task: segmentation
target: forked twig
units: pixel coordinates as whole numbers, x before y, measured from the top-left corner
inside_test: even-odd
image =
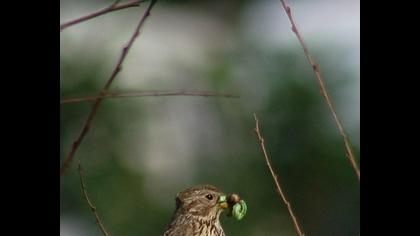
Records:
[[[297,27],[290,8],[285,0],[280,0],[285,11],[289,19],[292,26],[292,30],[295,34],[301,46],[308,61],[312,67],[317,79],[320,86],[321,93],[325,100],[331,112],[337,127],[341,136],[342,136],[345,147],[346,154],[360,182],[360,170],[355,159],[349,140],[345,131],[337,115],[331,98],[328,92],[323,78],[320,72],[319,66],[311,55]]]
[[[297,218],[294,213],[290,203],[283,192],[279,181],[277,176],[273,169],[264,144],[264,140],[260,132],[259,124],[259,120],[254,112],[255,126],[255,131],[260,144],[261,149],[265,159],[267,165],[270,171],[276,186],[276,189],[281,198],[287,207],[289,213],[292,219],[295,228],[298,235],[300,236],[304,236],[304,234],[301,229],[301,227],[298,222]]]
[[[104,8],[88,14],[66,22],[61,24],[60,25],[60,31],[62,31],[67,28],[69,27],[77,24],[91,19],[107,13],[123,9],[132,7],[136,7],[140,5],[140,3],[144,2],[146,0],[137,0],[131,1],[124,3],[120,3],[119,5],[120,0],[117,0],[112,4]]]
[[[157,1],[158,0],[151,0],[149,5],[145,12],[142,16],[134,32],[129,40],[127,44],[123,49],[121,53],[120,57],[110,77],[101,91],[98,98],[97,97],[94,103],[86,121],[85,122],[83,127],[77,138],[73,142],[71,149],[66,158],[63,164],[60,169],[60,177],[64,174],[66,170],[69,166],[80,144],[85,136],[88,132],[90,128],[92,122],[103,99],[100,97],[107,94],[110,87],[119,72],[124,61],[135,40],[139,36],[140,30],[144,23],[146,19],[150,14],[151,10]]]
[[[82,166],[81,163],[80,158],[79,161],[78,166],[80,181],[81,191],[83,195],[83,197],[86,201],[87,202],[90,209],[94,216],[95,216],[96,222],[100,229],[104,236],[111,236],[106,230],[99,216],[96,208],[92,201],[89,197],[87,192],[86,187],[85,181],[83,175],[84,175],[84,171]]]
[[[102,96],[94,95],[96,96],[87,96],[71,98],[66,98],[61,100],[59,104],[66,104],[82,102],[95,100],[99,98],[104,99],[111,99],[120,98],[135,97],[158,96],[192,96],[215,97],[221,97],[234,98],[238,98],[239,96],[231,94],[224,93],[220,93],[208,91],[178,90],[169,90],[165,91],[161,90],[149,91],[145,91],[123,92],[110,92]]]

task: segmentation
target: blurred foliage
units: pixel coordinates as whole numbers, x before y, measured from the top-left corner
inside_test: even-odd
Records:
[[[86,171],[86,179],[88,190],[107,228],[114,235],[132,236],[137,235],[160,235],[169,221],[174,209],[174,204],[163,204],[147,191],[146,182],[148,172],[140,172],[127,165],[127,158],[143,159],[143,152],[132,158],[133,150],[142,150],[148,138],[147,132],[134,135],[131,124],[141,125],[136,130],[145,129],[149,123],[147,111],[158,109],[167,101],[176,100],[188,107],[188,101],[193,100],[211,111],[222,131],[222,140],[217,140],[217,156],[199,146],[195,146],[194,183],[212,183],[227,192],[236,192],[246,200],[249,212],[245,218],[238,222],[224,216],[221,220],[227,235],[294,235],[294,229],[285,207],[276,193],[273,181],[262,156],[253,130],[255,125],[251,112],[257,112],[268,151],[283,187],[307,235],[357,235],[359,231],[359,183],[345,155],[343,144],[326,105],[323,101],[311,70],[299,48],[266,50],[244,41],[236,50],[214,52],[207,67],[198,69],[204,75],[209,90],[234,92],[241,95],[240,99],[178,97],[152,98],[145,99],[137,98],[104,101],[93,123],[91,130],[77,152],[76,158],[81,158]],[[97,93],[103,85],[109,68],[102,68],[104,61],[100,58],[90,63],[61,59],[61,96],[64,97]],[[101,235],[94,222],[94,218],[81,196],[76,164],[74,162],[67,175],[61,178],[60,215],[74,217],[89,226],[89,235]],[[62,161],[83,124],[91,106],[91,102],[61,105],[60,148]],[[331,50],[339,52],[337,47],[316,55],[326,78],[334,77],[338,72],[342,78],[337,82],[328,82],[329,91],[339,91],[347,85],[349,74],[344,68],[336,67],[334,72],[322,64],[336,60],[328,56]],[[158,194],[171,202],[179,189],[173,192],[162,191]],[[188,4],[192,1],[171,1],[166,2]],[[355,155],[359,156],[359,147],[354,145]],[[184,135],[193,135],[194,130],[187,130]],[[131,140],[133,136],[140,136],[141,140]],[[333,93],[334,98],[340,95]],[[202,129],[206,129],[204,122]]]

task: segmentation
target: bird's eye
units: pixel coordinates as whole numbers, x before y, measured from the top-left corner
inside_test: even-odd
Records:
[[[208,200],[212,200],[213,199],[213,195],[212,194],[208,194],[205,196]]]

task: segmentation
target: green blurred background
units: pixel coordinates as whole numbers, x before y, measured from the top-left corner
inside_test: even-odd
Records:
[[[253,111],[258,114],[267,149],[286,193],[307,235],[358,235],[360,228],[360,212],[359,183],[345,155],[343,144],[328,109],[321,96],[313,73],[293,33],[279,1],[273,0],[251,1],[178,1],[165,0],[157,3],[128,56],[112,87],[113,91],[125,91],[159,89],[196,89],[238,94],[241,98],[163,97],[125,98],[104,101],[98,112],[90,131],[77,152],[76,158],[81,158],[85,168],[88,191],[110,233],[115,236],[160,235],[169,222],[174,210],[174,198],[176,193],[187,187],[202,183],[214,184],[227,193],[237,192],[245,199],[249,207],[248,215],[239,223],[223,215],[221,221],[227,235],[296,235],[286,208],[276,193],[272,179],[262,156],[254,132]],[[356,156],[360,157],[360,51],[360,2],[352,0],[307,0],[289,2],[293,10],[299,27],[320,66],[340,117],[353,145]],[[96,94],[108,78],[119,55],[148,3],[138,8],[131,8],[109,14],[70,28],[60,33],[60,93],[62,98]],[[73,163],[66,175],[60,179],[60,235],[65,236],[101,235],[93,217],[81,195],[76,163]],[[60,147],[62,163],[74,139],[78,134],[91,107],[91,101],[73,104],[61,105]],[[62,22],[103,7],[113,1],[62,1],[60,12]]]

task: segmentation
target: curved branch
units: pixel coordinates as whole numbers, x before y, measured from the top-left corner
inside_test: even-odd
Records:
[[[144,2],[146,0],[136,0],[124,3],[119,4],[120,0],[118,0],[109,6],[104,8],[88,14],[66,22],[61,24],[60,25],[60,32],[69,27],[80,23],[110,12],[132,7],[136,7],[140,5],[140,3]]]
[[[80,158],[79,160],[78,166],[80,181],[81,191],[83,195],[83,197],[86,201],[88,205],[96,220],[96,222],[104,236],[111,236],[106,230],[98,214],[97,209],[90,198],[89,197],[87,192],[86,187],[85,181],[83,175],[84,175],[84,171],[82,166],[81,163]]]

